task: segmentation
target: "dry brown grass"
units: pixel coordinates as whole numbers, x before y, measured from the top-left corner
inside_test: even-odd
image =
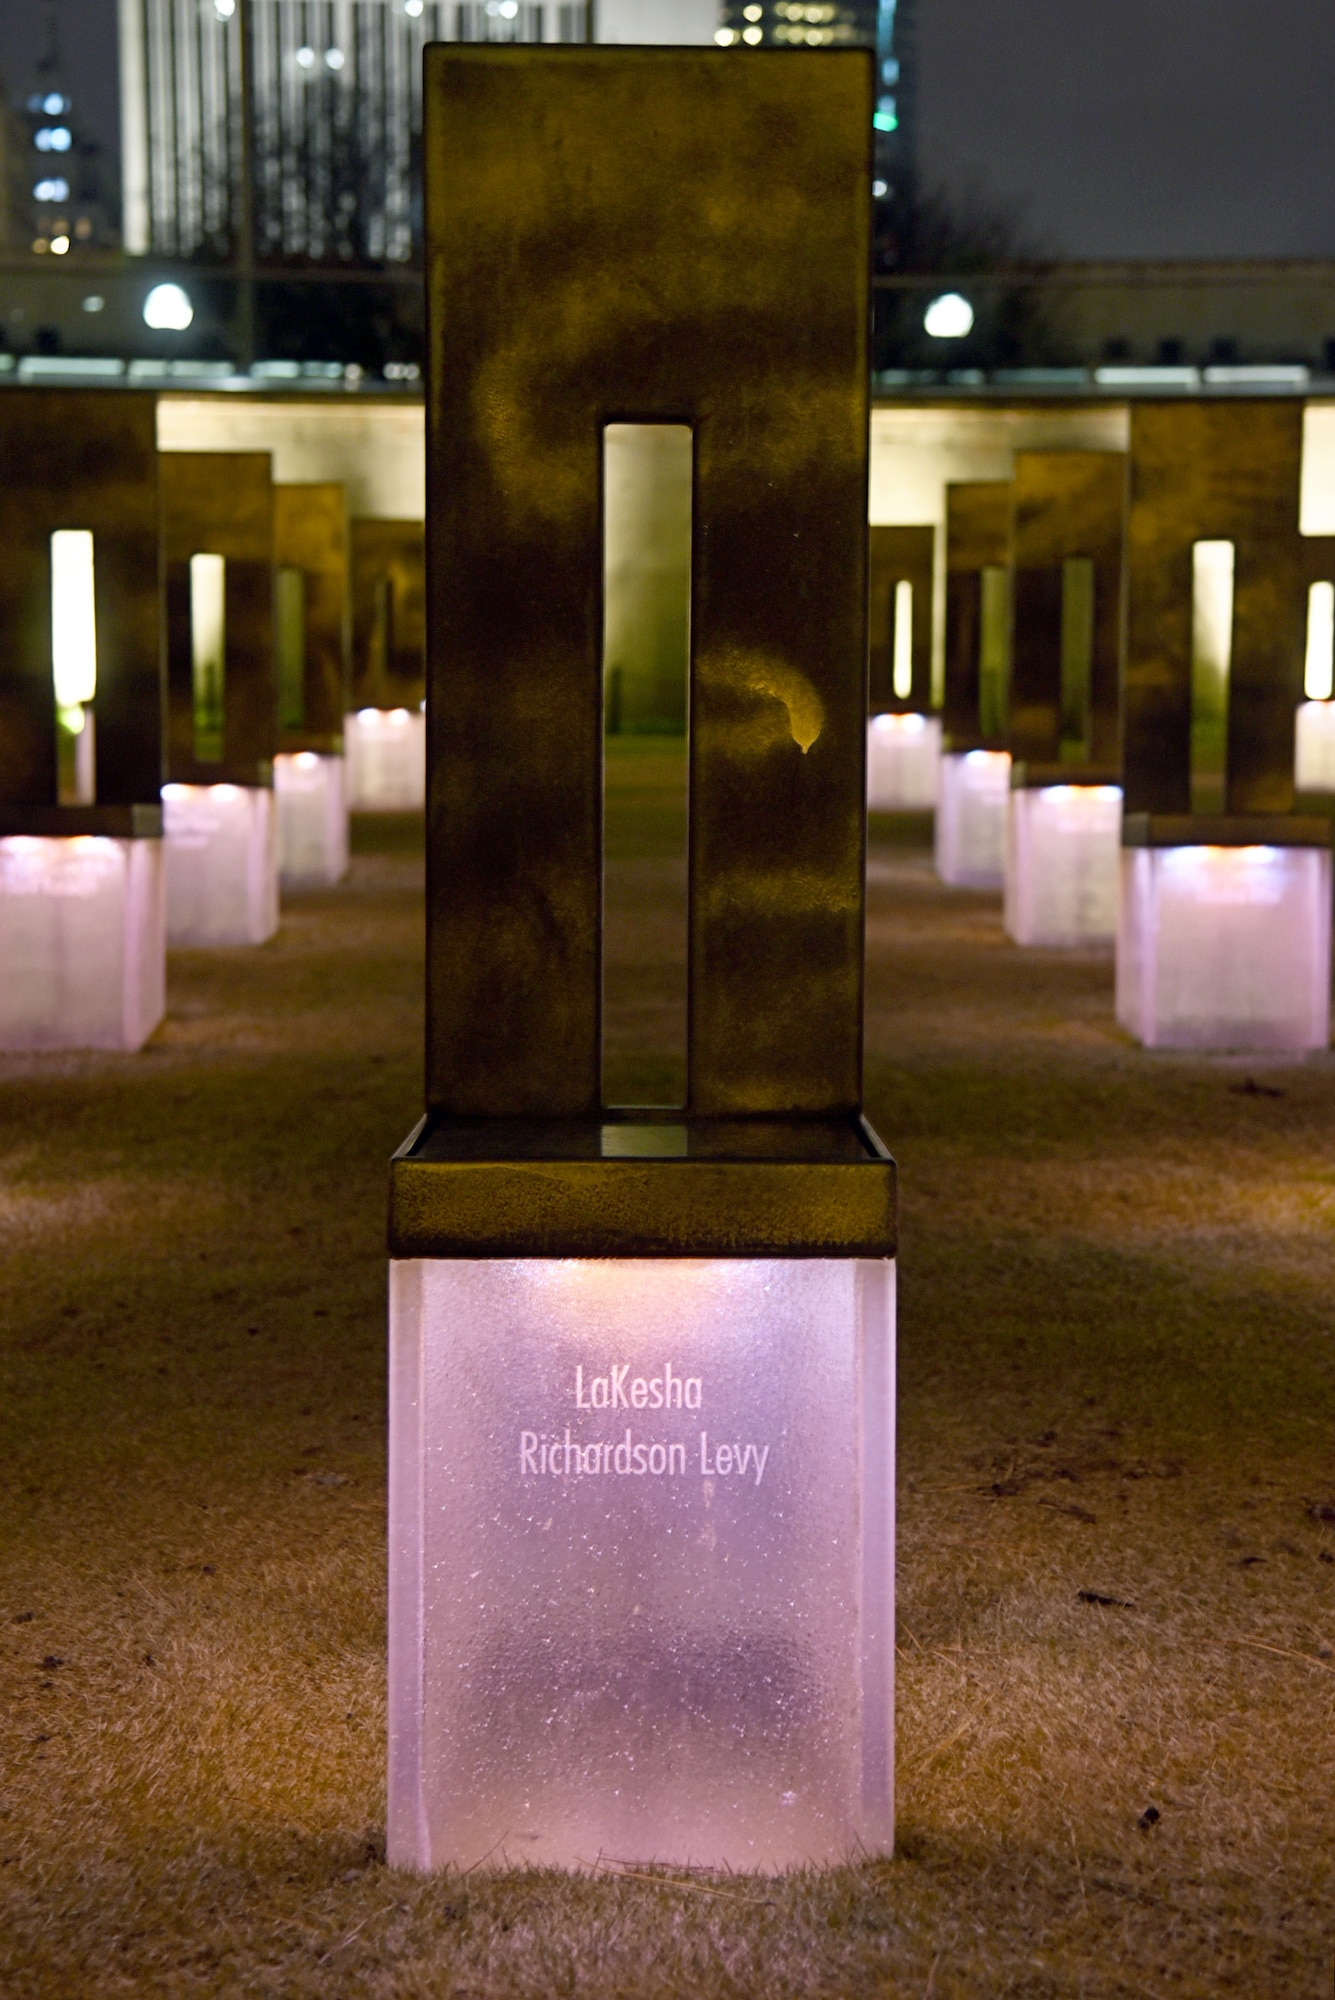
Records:
[[[741,1996],[1328,1996],[1331,1990],[1335,1654],[1335,1464],[1332,1455],[1335,1074],[1327,1060],[1284,1066],[1149,1057],[1114,1032],[1106,957],[1016,952],[1002,940],[995,899],[943,893],[911,844],[875,850],[869,927],[868,1096],[902,1169],[899,1850],[894,1860],[772,1880],[514,1873],[417,1881],[383,1867],[383,1162],[416,1116],[420,1056],[420,858],[383,831],[344,890],[296,903],[271,947],[173,959],[170,1020],[145,1055],[0,1063],[0,1428],[0,1990],[6,2000],[192,1994],[438,2000],[447,1995]],[[671,992],[653,901],[657,852],[651,839],[625,880],[648,991]],[[627,1073],[652,1083],[644,1006],[617,1029]],[[1248,1075],[1284,1095],[1242,1093]]]

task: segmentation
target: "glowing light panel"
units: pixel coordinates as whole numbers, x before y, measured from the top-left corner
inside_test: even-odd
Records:
[[[167,897],[167,934],[170,945],[213,946],[260,944],[274,934],[278,924],[278,886],[273,793],[265,788],[230,785],[169,785],[163,788]]]
[[[1331,859],[1329,848],[1200,846],[1122,849],[1116,972],[1117,1019],[1143,1045],[1207,1050],[1326,1049],[1330,1027]]]
[[[1018,944],[1059,947],[1113,943],[1116,931],[1122,796],[1120,787],[1065,785],[1017,789],[1010,792],[1003,918],[1007,932]]]
[[[305,752],[279,754],[274,761],[274,794],[277,819],[277,844],[280,885],[284,890],[331,886],[342,879],[348,868],[348,818],[344,795],[344,769],[342,757]]]
[[[937,802],[941,749],[941,723],[939,717],[912,713],[882,713],[871,718],[868,726],[867,759],[868,808],[874,811],[929,811]]]
[[[940,786],[935,829],[935,864],[940,879],[948,885],[992,889],[1003,888],[1011,758],[1008,753],[977,750],[962,754],[945,754],[940,761]]]
[[[580,1867],[605,1850],[622,1858],[734,1863],[765,1870],[842,1859],[855,1845],[884,1852],[892,1836],[893,1556],[893,1266],[828,1259],[563,1260],[414,1260],[391,1265],[389,1856],[393,1864],[425,1868],[511,1860]]]
[[[353,811],[421,811],[425,803],[425,715],[422,711],[363,709],[344,717],[345,776],[348,808]]]

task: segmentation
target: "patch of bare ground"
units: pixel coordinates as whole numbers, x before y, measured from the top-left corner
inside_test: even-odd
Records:
[[[1332,1456],[1335,1074],[1326,1060],[1286,1065],[1148,1057],[1116,1033],[1107,955],[1017,952],[1002,936],[997,899],[941,891],[911,837],[874,848],[868,928],[868,1098],[902,1171],[898,1852],[771,1880],[606,1863],[579,1877],[505,1866],[422,1881],[384,1867],[384,1199],[386,1158],[417,1117],[421,1067],[421,861],[411,827],[371,829],[346,886],[290,905],[279,939],[255,952],[175,956],[167,1024],[143,1056],[0,1061],[0,1990],[8,2000],[255,1995],[290,2000],[500,2000],[513,1995],[965,2000],[1006,1996],[1328,1996],[1335,1862],[1335,1460]],[[620,779],[611,887],[621,919],[610,1057],[631,1091],[671,1079],[660,1019],[680,998],[671,952],[682,903],[670,774],[660,755]]]

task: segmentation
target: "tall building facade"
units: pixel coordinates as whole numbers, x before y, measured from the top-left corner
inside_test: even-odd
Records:
[[[249,177],[254,257],[264,263],[403,265],[420,250],[421,60],[429,41],[553,42],[614,41],[711,41],[718,23],[718,0],[120,0],[124,245],[132,253],[226,263],[238,256]]]

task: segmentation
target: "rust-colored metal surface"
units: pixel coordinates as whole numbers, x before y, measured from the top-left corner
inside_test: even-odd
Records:
[[[1304,585],[1310,587],[1311,583],[1320,581],[1335,582],[1335,536],[1302,536],[1301,540]]]
[[[418,707],[425,693],[425,529],[422,521],[358,518],[351,522],[350,541],[352,608],[352,708]]]
[[[1191,810],[1192,548],[1200,540],[1231,540],[1235,550],[1231,671],[1228,708],[1224,800],[1228,813],[1282,815],[1293,808],[1294,708],[1302,693],[1306,571],[1298,521],[1303,406],[1297,400],[1231,401],[1136,403],[1131,409],[1124,686],[1124,778],[1127,812],[1182,816]]]
[[[931,707],[931,672],[935,529],[929,525],[872,525],[869,534],[869,712],[928,711]],[[899,697],[894,690],[894,659],[897,636],[896,589],[901,580],[912,587],[911,642],[911,684],[909,694]]]
[[[1328,847],[1332,839],[1332,823],[1326,815],[1282,813],[1154,814],[1139,812],[1124,814],[1120,843],[1125,847],[1175,847],[1187,845]]]
[[[303,578],[305,623],[304,710],[301,728],[285,726],[280,715],[277,745],[279,750],[338,754],[342,748],[343,719],[349,702],[350,583],[348,522],[345,486],[336,482],[279,484],[274,487],[274,558],[276,567],[297,570]]]
[[[1120,754],[1120,653],[1122,566],[1127,468],[1124,454],[1075,451],[1047,452],[1016,452],[1011,493],[1012,622],[1010,724],[1012,755],[1036,763],[1057,763],[1062,759],[1063,573],[1066,562],[1083,558],[1092,565],[1092,616],[1090,621],[1087,762],[1115,767]]]
[[[166,595],[169,779],[177,783],[271,785],[276,732],[273,616],[274,512],[270,454],[264,453],[171,453],[160,456],[162,540]],[[198,553],[222,556],[225,562],[225,663],[221,759],[196,759],[192,665],[190,558]]]
[[[852,1111],[860,1099],[863,789],[866,682],[867,329],[871,64],[865,54],[436,45],[426,52],[430,701],[428,1098],[434,1106],[480,1115],[593,1115],[599,1104],[601,430],[608,421],[686,422],[694,428],[695,496],[692,602],[689,1108],[704,1115]]]
[[[159,794],[163,768],[162,673],[155,398],[149,394],[7,388],[0,397],[0,811],[2,832],[151,833],[160,830]],[[59,807],[51,626],[51,534],[62,529],[87,529],[94,537],[97,678],[95,702],[97,801],[95,807]]]
[[[894,1165],[871,1129],[859,1118],[788,1120],[659,1119],[627,1125],[636,1114],[608,1114],[608,1122],[425,1121],[396,1157],[391,1170],[390,1250],[394,1256],[888,1256],[896,1248],[896,1179]],[[633,1143],[624,1154],[613,1149],[629,1136]]]
[[[435,45],[426,55],[429,634],[428,1117],[393,1166],[390,1241],[394,1255],[892,1255],[895,1237],[895,1168],[860,1116],[867,571],[867,362],[871,63],[867,54]],[[601,1106],[603,427],[634,422],[688,424],[692,431],[688,1102],[678,1114],[640,1114]]]
[[[983,605],[982,570],[1010,565],[1010,484],[1002,481],[954,482],[946,488],[946,579],[943,725],[946,747],[951,750],[1005,746],[996,732],[984,733],[980,714]]]

